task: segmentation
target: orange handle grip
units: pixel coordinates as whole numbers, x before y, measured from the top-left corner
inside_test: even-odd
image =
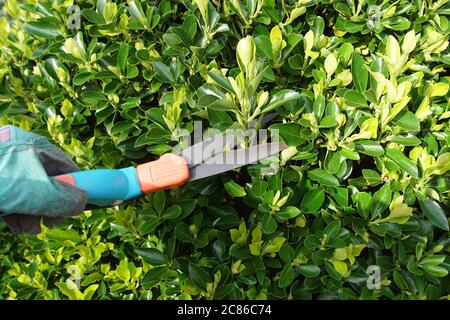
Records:
[[[181,185],[189,179],[189,169],[185,159],[183,157],[170,153],[162,155],[158,160],[136,166],[137,176],[141,190],[145,193],[148,193],[172,187]]]

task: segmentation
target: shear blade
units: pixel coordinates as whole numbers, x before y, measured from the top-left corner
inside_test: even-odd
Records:
[[[253,163],[279,152],[288,147],[283,143],[268,143],[253,146],[248,148],[221,152],[211,157],[204,162],[191,168],[189,181],[191,181],[215,175],[249,164]]]
[[[190,168],[202,163],[216,154],[223,152],[223,151],[227,145],[230,149],[234,149],[237,143],[237,140],[235,136],[230,134],[218,134],[213,136],[191,146],[183,150],[180,155],[184,157]]]
[[[229,150],[234,149],[238,143],[238,137],[233,134],[225,134],[223,133],[215,135],[197,143],[185,149],[178,154],[184,157],[189,167],[192,168],[206,161],[212,157],[224,151],[227,146]],[[263,126],[264,125],[276,117],[278,115],[275,113],[271,113],[264,116],[262,120],[260,125]],[[249,125],[249,129],[253,128],[256,123],[256,119]]]

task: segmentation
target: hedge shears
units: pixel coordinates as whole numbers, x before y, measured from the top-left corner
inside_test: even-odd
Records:
[[[236,138],[233,134],[217,134],[193,145],[178,153],[168,153],[163,155],[157,160],[138,165],[120,169],[98,169],[75,172],[54,177],[56,179],[70,184],[87,192],[89,204],[104,207],[117,205],[123,202],[145,194],[181,185],[187,182],[219,174],[249,164],[253,163],[282,151],[288,146],[281,142],[264,143],[244,148],[239,147]]]

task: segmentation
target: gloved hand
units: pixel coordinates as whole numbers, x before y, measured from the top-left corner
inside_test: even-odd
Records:
[[[44,224],[50,227],[58,223],[66,216],[76,215],[84,210],[87,202],[87,193],[64,182],[57,181],[49,177],[61,174],[79,171],[77,165],[69,159],[67,155],[49,142],[46,138],[11,126],[0,127],[0,215],[13,232],[20,233],[31,233],[35,234],[40,232],[40,223],[42,218]]]

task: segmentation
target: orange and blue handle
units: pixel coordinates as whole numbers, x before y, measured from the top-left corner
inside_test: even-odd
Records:
[[[132,199],[148,193],[180,185],[186,182],[189,178],[189,169],[185,159],[183,157],[171,153],[162,155],[160,159],[140,165],[136,167],[129,167],[121,169],[99,169],[75,172],[54,177],[56,179],[70,184],[87,192],[88,196],[88,203],[99,206],[108,206],[116,204],[121,201]]]

